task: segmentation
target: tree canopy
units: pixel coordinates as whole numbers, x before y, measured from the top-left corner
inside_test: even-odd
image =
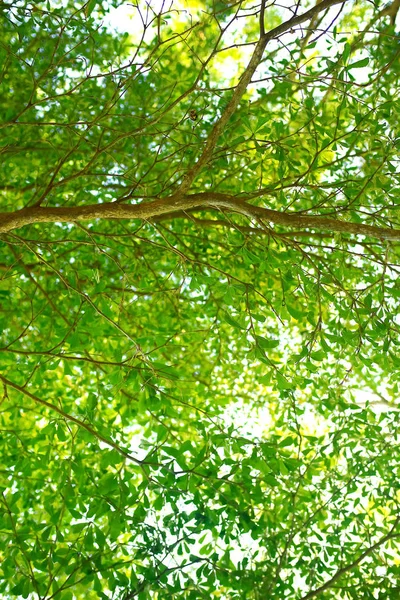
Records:
[[[44,600],[145,599],[307,600],[390,599],[400,598],[400,421],[397,403],[399,391],[400,153],[400,64],[399,1],[299,0],[296,4],[246,0],[140,0],[135,4],[91,0],[81,5],[71,0],[0,2],[0,272],[1,332],[0,597]]]

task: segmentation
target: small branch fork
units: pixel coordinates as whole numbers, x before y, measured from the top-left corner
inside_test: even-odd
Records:
[[[343,4],[349,0],[323,0],[301,15],[295,15],[284,23],[265,33],[264,23],[265,0],[262,0],[260,15],[260,37],[248,64],[246,68],[242,74],[238,84],[235,89],[232,96],[219,119],[216,121],[206,142],[202,153],[196,163],[187,172],[183,178],[178,194],[182,195],[187,193],[198,174],[210,159],[219,138],[229,120],[235,111],[245,92],[253,76],[261,61],[267,45],[271,40],[275,39],[287,31],[300,24],[310,20],[316,15],[322,11],[324,11],[337,4]]]

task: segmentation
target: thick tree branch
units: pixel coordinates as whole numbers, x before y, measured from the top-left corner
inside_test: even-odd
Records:
[[[218,193],[207,192],[179,197],[175,196],[133,205],[113,203],[96,204],[74,207],[32,207],[9,213],[0,213],[0,233],[6,233],[18,228],[31,224],[58,222],[66,222],[71,223],[96,219],[107,220],[135,219],[142,220],[150,220],[161,215],[182,216],[182,211],[197,209],[213,209],[224,210],[241,214],[250,219],[261,219],[270,224],[293,228],[300,230],[310,229],[332,233],[340,233],[354,235],[361,235],[385,240],[400,241],[400,230],[380,227],[376,226],[339,220],[323,216],[307,216],[294,213],[283,212],[252,205],[236,197]]]

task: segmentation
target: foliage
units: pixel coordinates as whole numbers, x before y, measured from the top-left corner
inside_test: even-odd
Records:
[[[80,6],[70,0],[29,3],[14,0],[0,4],[1,124],[0,222],[1,248],[1,360],[0,593],[3,598],[77,599],[307,599],[398,598],[400,593],[399,414],[396,409],[399,365],[399,258],[400,37],[395,25],[399,1],[389,5],[335,0],[287,5],[221,0],[125,3],[90,1]]]

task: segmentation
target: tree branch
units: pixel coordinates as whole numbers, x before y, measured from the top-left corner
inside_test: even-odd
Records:
[[[94,437],[115,450],[126,459],[134,462],[139,465],[144,465],[143,461],[138,460],[128,452],[124,450],[116,443],[105,437],[88,424],[74,416],[67,413],[57,406],[31,393],[23,387],[22,387],[0,375],[0,380],[8,387],[12,388],[33,400],[35,403],[40,404],[61,415],[64,419],[73,423],[84,429]]]
[[[207,139],[203,150],[197,162],[187,172],[183,178],[179,191],[180,194],[185,194],[190,188],[194,180],[202,168],[209,160],[220,136],[229,120],[235,111],[261,61],[268,42],[278,37],[295,26],[309,20],[322,11],[326,10],[335,5],[339,4],[343,4],[349,0],[323,0],[301,15],[295,16],[278,26],[269,31],[264,33],[264,25],[263,4],[261,12],[263,21],[262,22],[260,37],[249,62],[241,76],[238,84],[235,89],[231,98],[219,118],[214,125]]]
[[[309,592],[300,599],[303,600],[309,600],[320,594],[327,589],[329,589],[342,575],[351,570],[361,563],[365,558],[376,550],[382,545],[396,535],[395,530],[400,521],[400,517],[397,517],[390,531],[374,544],[361,553],[360,556],[351,563],[337,570],[333,577],[324,584],[318,588]]]
[[[183,215],[181,211],[197,209],[213,209],[224,210],[241,214],[250,219],[261,219],[271,224],[294,228],[301,230],[309,229],[320,230],[333,234],[338,233],[354,235],[361,235],[385,240],[400,241],[400,230],[346,221],[342,221],[324,216],[310,216],[278,211],[252,205],[236,197],[220,193],[206,192],[179,197],[173,196],[133,205],[113,203],[96,204],[74,207],[29,207],[18,211],[6,213],[0,213],[0,234],[31,224],[59,222],[71,223],[96,219],[107,220],[135,219],[142,220],[150,220],[161,215],[169,214],[170,217]]]

